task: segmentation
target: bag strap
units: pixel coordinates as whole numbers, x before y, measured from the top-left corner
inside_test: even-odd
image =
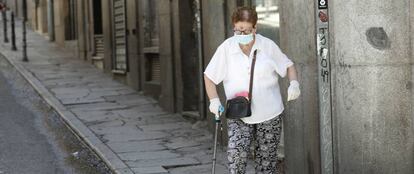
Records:
[[[250,77],[249,92],[248,96],[250,103],[252,98],[253,82],[254,72],[256,60],[257,50],[257,48],[254,52],[254,56],[252,61],[251,70]]]

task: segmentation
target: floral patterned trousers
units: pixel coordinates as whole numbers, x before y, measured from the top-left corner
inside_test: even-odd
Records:
[[[229,167],[230,174],[246,174],[246,169],[247,159],[250,149],[250,145],[254,139],[255,141],[255,166],[256,174],[276,174],[277,170],[277,150],[280,140],[281,133],[282,127],[282,114],[272,119],[261,123],[255,124],[247,124],[239,119],[228,119],[228,133],[229,139],[227,153],[228,157]]]

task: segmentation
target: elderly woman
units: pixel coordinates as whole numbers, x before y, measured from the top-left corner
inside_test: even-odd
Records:
[[[241,7],[236,9],[232,16],[232,21],[234,28],[234,36],[224,41],[217,49],[206,69],[204,74],[206,89],[210,102],[209,110],[215,115],[219,115],[219,108],[222,106],[217,94],[216,87],[219,83],[223,82],[226,98],[231,99],[238,95],[245,95],[249,90],[250,74],[253,58],[256,57],[255,67],[253,73],[253,83],[251,103],[251,116],[238,119],[227,119],[229,139],[227,152],[229,165],[229,170],[231,174],[241,174],[246,172],[246,164],[251,142],[254,136],[256,145],[255,152],[255,167],[256,173],[273,174],[277,172],[277,150],[281,134],[282,113],[284,109],[278,82],[279,76],[284,77],[287,75],[290,81],[290,85],[288,89],[288,101],[297,99],[300,94],[299,84],[297,80],[297,74],[292,62],[279,48],[273,41],[257,33],[257,14],[255,10],[249,7]]]

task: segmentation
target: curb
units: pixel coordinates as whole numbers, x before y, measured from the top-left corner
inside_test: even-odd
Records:
[[[25,79],[35,90],[39,95],[42,98],[60,115],[72,131],[79,139],[87,144],[108,166],[114,173],[119,174],[135,174],[116,154],[95,135],[86,125],[82,122],[69,110],[65,108],[55,96],[50,93],[36,77],[20,64],[16,63],[10,58],[6,56],[0,52],[0,57],[2,57],[12,65]]]

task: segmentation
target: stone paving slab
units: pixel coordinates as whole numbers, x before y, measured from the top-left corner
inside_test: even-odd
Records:
[[[201,163],[197,160],[193,158],[184,157],[180,157],[178,158],[158,159],[148,159],[136,161],[128,161],[126,162],[129,166],[138,168],[139,167],[151,167],[160,165],[166,169],[173,168],[181,167],[190,166],[200,165]]]
[[[61,99],[62,104],[67,105],[72,105],[87,104],[100,102],[104,102],[105,100],[101,98],[94,98],[90,97],[92,98],[86,97],[79,97],[77,98],[69,98]]]
[[[155,166],[157,167],[144,167],[136,168],[132,168],[132,170],[138,174],[168,174],[169,172],[167,170],[160,166]]]
[[[182,155],[176,152],[172,152],[171,150],[163,150],[161,151],[155,151],[141,152],[125,153],[119,154],[120,158],[125,161],[133,161],[146,160],[165,159],[177,158],[181,156]]]
[[[102,139],[107,141],[108,142],[120,142],[139,141],[155,140],[160,139],[166,139],[171,136],[169,134],[161,132],[157,132],[153,131],[155,132],[142,132],[135,134],[137,133],[119,134],[104,134],[102,138]]]
[[[187,174],[205,174],[210,173],[212,149],[212,134],[207,131],[206,124],[192,124],[180,115],[163,111],[154,99],[144,96],[125,85],[113,80],[111,76],[103,73],[98,69],[86,62],[77,58],[71,49],[62,48],[46,40],[40,35],[28,30],[28,52],[30,63],[21,62],[21,52],[12,52],[8,44],[0,43],[0,53],[13,64],[34,87],[38,92],[69,124],[75,131],[110,167],[115,173],[160,174],[166,173]],[[225,152],[220,149],[218,155],[218,173],[226,173]],[[16,29],[19,51],[21,43],[21,28],[18,24]]]
[[[111,142],[106,144],[115,152],[119,153],[120,155],[125,153],[144,152],[158,151],[165,150],[168,148],[161,144],[163,144],[163,140],[150,140],[146,141],[131,141],[127,143],[123,142]]]

